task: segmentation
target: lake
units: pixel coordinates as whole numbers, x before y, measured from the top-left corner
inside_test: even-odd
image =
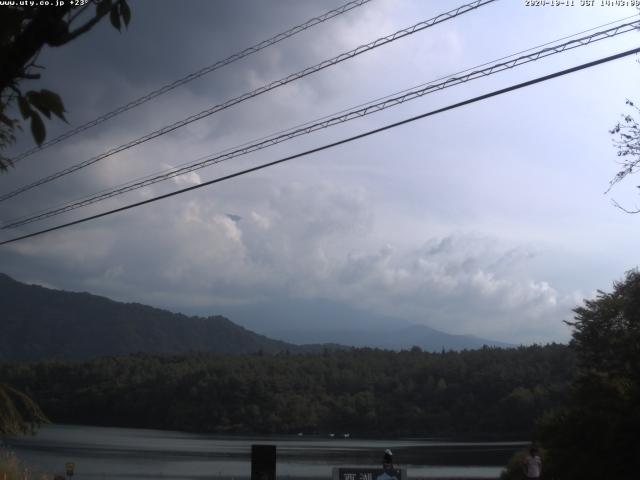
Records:
[[[225,436],[154,430],[61,425],[48,425],[43,427],[35,437],[10,438],[5,441],[18,457],[44,471],[52,473],[63,473],[66,461],[76,463],[76,479],[108,479],[129,480],[143,478],[166,479],[245,479],[250,477],[250,452],[252,444],[273,444],[277,446],[277,478],[330,479],[332,466],[362,466],[379,467],[385,448],[393,450],[396,467],[407,468],[409,478],[498,478],[503,467],[513,452],[526,446],[527,442],[460,442],[425,438],[400,440],[367,439],[318,436]]]

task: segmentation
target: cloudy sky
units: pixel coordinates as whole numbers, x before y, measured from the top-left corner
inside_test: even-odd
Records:
[[[65,230],[0,247],[0,270],[19,280],[67,290],[80,290],[188,313],[210,314],[263,305],[267,323],[269,305],[311,305],[321,302],[429,326],[451,333],[465,333],[516,343],[567,341],[569,332],[561,320],[571,318],[570,310],[638,265],[639,219],[611,206],[612,197],[629,208],[640,203],[633,178],[603,195],[618,166],[609,131],[625,111],[625,98],[639,99],[640,67],[633,56],[432,117],[265,170]],[[214,153],[438,78],[637,13],[634,8],[595,6],[529,7],[521,0],[496,2],[260,96],[0,204],[0,218],[4,222]],[[130,0],[133,17],[129,30],[119,34],[106,21],[70,45],[42,51],[43,79],[25,88],[49,88],[62,94],[71,126],[78,125],[176,79],[342,4],[339,0],[197,1]],[[0,178],[3,193],[282,77],[460,5],[457,1],[372,0],[368,4],[215,72],[58,145],[26,159]],[[430,95],[398,107],[322,131],[40,223],[0,233],[2,240],[136,201],[309,149],[487,92],[638,46],[639,34],[633,32]],[[53,120],[47,124],[49,139],[69,127]],[[11,152],[17,153],[31,146],[33,140],[26,133]],[[305,328],[305,312],[295,310],[296,330]]]

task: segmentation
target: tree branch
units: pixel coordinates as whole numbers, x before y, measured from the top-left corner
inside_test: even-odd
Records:
[[[0,63],[3,67],[0,71],[0,91],[4,90],[17,78],[24,72],[25,67],[34,56],[39,52],[43,45],[49,42],[53,35],[52,30],[60,26],[60,22],[66,24],[62,19],[65,13],[68,11],[66,7],[62,7],[53,9],[45,7],[37,12],[32,19],[14,39],[11,44],[0,49]]]
[[[635,214],[640,213],[640,208],[638,208],[635,210],[629,210],[623,207],[617,202],[613,199],[612,200],[613,205],[623,211],[628,214]]]
[[[66,36],[61,37],[62,42],[61,44],[67,43],[72,40],[81,35],[87,32],[92,28],[105,16],[111,11],[109,10],[101,14],[95,13],[97,15],[80,27],[71,32],[68,32]],[[115,8],[115,5],[111,8]]]
[[[42,78],[40,74],[34,74],[24,73],[20,75],[20,78],[25,79],[31,79],[33,80]]]

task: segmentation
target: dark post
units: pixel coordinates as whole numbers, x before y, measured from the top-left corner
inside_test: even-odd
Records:
[[[276,445],[252,445],[251,456],[251,480],[276,480]]]

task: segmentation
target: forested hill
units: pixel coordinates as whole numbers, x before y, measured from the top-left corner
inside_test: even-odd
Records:
[[[0,360],[83,359],[111,355],[120,355],[139,352],[156,353],[181,353],[194,351],[241,354],[258,352],[273,353],[288,350],[292,352],[307,351],[311,347],[302,347],[271,339],[247,330],[220,316],[204,317],[191,317],[135,303],[122,303],[91,294],[60,291],[21,283],[4,274],[0,274],[0,305],[2,320],[0,324]]]
[[[98,359],[82,363],[48,362],[25,364],[0,364],[0,379],[27,393],[38,403],[53,422],[169,429],[207,432],[266,433],[346,433],[378,436],[489,433],[529,438],[536,418],[560,405],[566,395],[575,364],[572,350],[563,344],[506,349],[486,348],[471,351],[435,353],[422,352],[419,348],[399,352],[368,349],[358,349],[299,355],[232,355],[198,354],[174,356],[139,355]]]

